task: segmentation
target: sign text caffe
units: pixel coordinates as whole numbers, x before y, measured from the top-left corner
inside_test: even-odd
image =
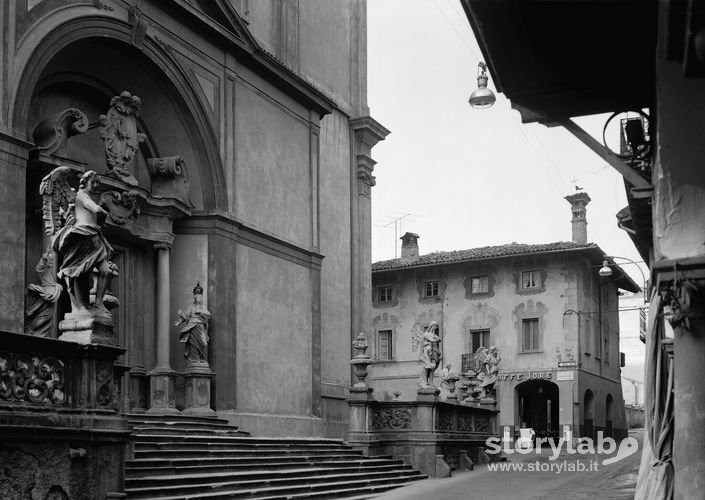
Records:
[[[511,373],[502,373],[497,376],[498,381],[515,381],[538,380],[544,379],[545,380],[553,380],[553,372],[549,371],[529,371],[531,372]]]

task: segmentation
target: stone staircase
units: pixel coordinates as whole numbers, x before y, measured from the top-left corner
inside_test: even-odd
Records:
[[[339,498],[360,499],[370,498],[383,492],[427,477],[399,461],[386,457],[368,457],[339,440],[316,438],[271,438],[253,437],[220,419],[203,417],[141,415],[128,415],[134,446],[134,458],[126,463],[126,491],[128,500],[149,499],[173,500],[200,499],[204,500],[249,498],[266,499],[335,499]]]

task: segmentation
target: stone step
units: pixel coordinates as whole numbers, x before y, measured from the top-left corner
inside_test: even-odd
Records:
[[[229,448],[210,448],[203,446],[183,448],[178,446],[173,448],[156,446],[154,449],[135,448],[134,454],[135,458],[161,458],[165,459],[182,457],[188,458],[208,456],[227,457],[241,457],[245,458],[260,457],[284,459],[285,460],[298,457],[308,457],[312,460],[320,458],[330,458],[351,459],[363,457],[362,452],[355,450],[316,451],[306,450],[240,450]]]
[[[200,456],[191,458],[179,457],[171,459],[157,458],[143,458],[126,461],[126,470],[133,474],[138,474],[141,469],[176,468],[181,469],[191,467],[227,467],[232,469],[265,467],[270,469],[303,466],[337,467],[342,466],[377,466],[381,467],[390,466],[411,468],[400,460],[372,457],[359,457],[341,460],[338,455],[326,457],[318,456],[275,457],[204,457]]]
[[[413,470],[409,467],[397,464],[378,463],[370,464],[362,462],[357,464],[343,461],[335,462],[285,463],[268,464],[265,468],[248,464],[241,464],[237,466],[230,464],[189,465],[167,466],[134,468],[126,467],[127,481],[139,480],[160,477],[167,475],[171,477],[179,475],[211,475],[218,474],[229,475],[248,474],[248,477],[255,477],[259,474],[264,473],[268,475],[297,473],[303,471],[311,475],[317,475],[333,473],[341,473],[401,471]]]
[[[327,479],[380,478],[394,476],[407,477],[421,474],[414,470],[394,468],[380,470],[372,468],[316,468],[298,468],[283,470],[260,470],[190,473],[179,471],[175,474],[169,473],[161,475],[149,475],[142,477],[126,477],[126,488],[167,487],[171,484],[178,483],[180,487],[189,487],[206,486],[218,483],[228,483],[244,485],[301,483],[312,483]]]
[[[154,423],[146,423],[142,425],[134,425],[130,427],[133,434],[174,434],[178,435],[187,434],[231,434],[235,436],[250,437],[250,433],[240,430],[236,427],[224,425],[188,424],[159,425]]]
[[[273,446],[271,447],[282,446],[289,447],[300,446],[305,447],[316,446],[320,446],[341,448],[348,447],[343,441],[330,439],[316,438],[275,438],[203,434],[196,432],[188,432],[179,436],[179,441],[193,442],[202,441],[229,443],[236,443],[244,445]],[[152,442],[169,441],[174,439],[174,435],[170,433],[149,433],[143,434],[138,430],[134,430],[132,434],[136,442]]]
[[[131,488],[125,488],[129,500],[156,498],[167,499],[226,498],[290,498],[294,495],[312,493],[326,493],[328,498],[338,498],[334,492],[346,490],[354,491],[359,495],[362,489],[374,486],[387,486],[391,488],[410,482],[426,478],[414,470],[413,472],[399,474],[389,473],[366,473],[357,477],[346,475],[319,476],[302,481],[301,478],[289,478],[283,479],[227,481],[197,485],[186,485],[181,483],[178,477],[172,477],[172,484],[151,487]]]
[[[212,425],[225,425],[233,427],[238,427],[236,426],[231,426],[228,420],[215,417],[176,414],[172,415],[156,415],[145,413],[141,413],[139,414],[127,414],[126,416],[129,423],[159,422],[161,424],[170,425],[175,424],[200,423]]]
[[[272,454],[272,452],[291,453],[307,453],[315,454],[318,452],[328,453],[337,451],[343,453],[354,453],[358,450],[351,450],[345,447],[328,447],[324,445],[311,445],[307,446],[295,445],[287,445],[286,443],[274,444],[243,443],[237,442],[227,442],[203,439],[195,440],[189,440],[185,435],[182,441],[174,441],[172,436],[171,441],[155,441],[153,442],[140,440],[135,442],[135,451],[148,451],[181,450],[203,449],[208,450],[227,450],[247,452],[259,452]]]

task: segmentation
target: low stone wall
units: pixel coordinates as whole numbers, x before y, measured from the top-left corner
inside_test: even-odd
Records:
[[[37,498],[88,500],[124,497],[124,465],[129,434],[126,421],[119,411],[119,388],[115,385],[119,370],[114,362],[125,350],[121,348],[94,344],[84,345],[52,339],[0,332],[0,463],[10,466],[13,473],[0,482],[0,499]]]
[[[351,390],[351,395],[348,401],[351,411],[348,443],[363,450],[367,456],[391,455],[433,477],[442,477],[450,471],[445,468],[467,468],[467,457],[476,462],[483,459],[486,438],[497,435],[497,410],[490,408],[438,401],[437,396],[419,394],[417,401],[375,401],[369,392]]]
[[[628,429],[637,428],[643,428],[645,424],[645,413],[644,408],[640,406],[635,406],[629,405],[625,407],[626,417]]]

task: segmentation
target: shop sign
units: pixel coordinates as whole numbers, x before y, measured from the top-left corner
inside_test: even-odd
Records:
[[[527,372],[523,373],[503,374],[498,374],[498,381],[516,381],[537,380],[541,379],[550,380],[553,378],[553,372],[548,371],[546,372]]]

